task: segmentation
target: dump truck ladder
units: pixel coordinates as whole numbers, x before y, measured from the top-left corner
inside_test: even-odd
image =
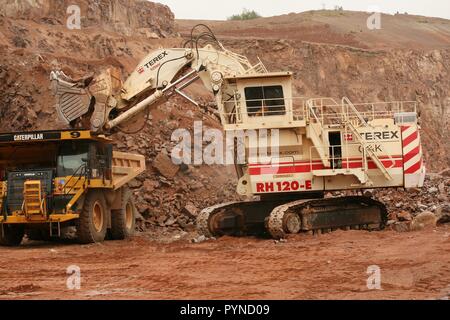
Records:
[[[29,180],[24,183],[24,187],[23,191],[24,197],[23,207],[23,211],[28,219],[31,220],[37,219],[41,220],[46,219],[47,214],[46,205],[46,201],[45,196],[42,192],[42,186],[40,180]]]

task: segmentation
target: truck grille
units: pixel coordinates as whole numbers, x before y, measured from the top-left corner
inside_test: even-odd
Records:
[[[47,196],[52,194],[53,169],[39,169],[41,170],[36,170],[18,171],[8,172],[7,196],[6,207],[9,213],[22,210],[22,206],[24,198],[23,193],[24,186],[24,182],[28,180],[40,180],[43,190]]]

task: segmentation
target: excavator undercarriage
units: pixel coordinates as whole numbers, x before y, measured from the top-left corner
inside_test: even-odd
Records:
[[[306,199],[283,203],[283,201],[264,201],[236,202],[217,205],[203,210],[197,218],[197,223],[201,232],[208,237],[228,235],[233,236],[258,235],[268,235],[276,239],[284,238],[288,235],[302,233],[317,234],[326,233],[337,230],[383,230],[387,221],[387,209],[382,203],[364,196],[318,199],[310,200]]]

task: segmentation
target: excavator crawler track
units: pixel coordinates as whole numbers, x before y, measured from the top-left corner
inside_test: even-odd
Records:
[[[265,219],[275,207],[279,206],[282,203],[278,201],[249,201],[247,202],[234,202],[219,204],[205,209],[197,216],[197,226],[199,231],[207,237],[228,235],[233,236],[258,235],[265,233],[264,223]]]
[[[385,227],[387,220],[387,209],[382,203],[366,197],[342,197],[313,200],[299,200],[286,203],[278,201],[258,201],[225,203],[204,209],[197,218],[197,224],[199,231],[207,237],[229,235],[236,236],[269,234],[273,238],[277,239],[284,238],[288,235],[303,232],[307,232],[311,234],[319,234],[334,231],[338,229],[347,230],[351,229],[366,230],[380,230]]]
[[[283,238],[292,233],[298,233],[296,228],[292,229],[293,221],[297,220],[301,221],[299,231],[319,234],[333,231],[337,229],[381,230],[385,227],[387,220],[387,209],[382,203],[366,197],[344,197],[340,198],[331,198],[319,200],[301,200],[281,205],[273,210],[267,220],[266,225],[268,231],[273,238]]]

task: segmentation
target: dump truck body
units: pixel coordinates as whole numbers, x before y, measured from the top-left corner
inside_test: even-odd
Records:
[[[14,133],[0,134],[0,222],[2,227],[12,224],[21,225],[25,230],[29,227],[46,229],[53,236],[59,236],[62,226],[74,224],[81,216],[88,193],[98,192],[104,200],[104,223],[110,229],[112,220],[110,216],[122,207],[121,199],[127,184],[145,170],[145,160],[144,156],[113,151],[111,140],[104,137],[92,135],[90,131],[51,131],[27,133]]]

